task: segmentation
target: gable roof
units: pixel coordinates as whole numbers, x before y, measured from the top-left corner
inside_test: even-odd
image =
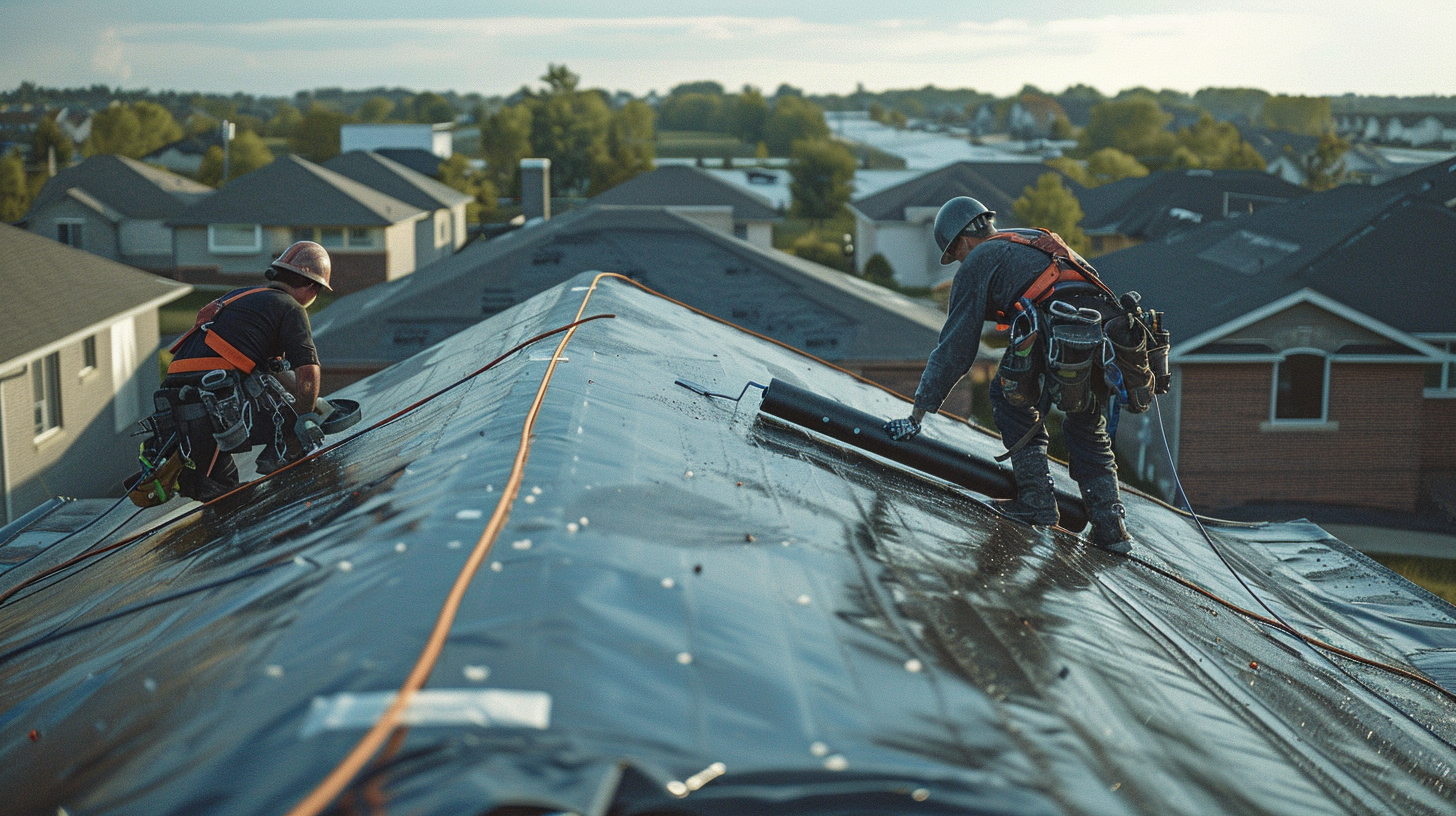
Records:
[[[1305,196],[1240,218],[1221,221],[1099,257],[1095,262],[1104,279],[1117,291],[1135,290],[1143,294],[1145,306],[1167,311],[1176,345],[1307,287],[1407,334],[1456,332],[1456,317],[1442,293],[1456,291],[1456,265],[1432,260],[1456,257],[1456,212],[1446,202],[1456,199],[1456,162],[1448,161],[1377,186],[1348,185]]]
[[[0,280],[3,284],[3,295],[0,299],[0,366],[128,311],[148,306],[157,306],[185,295],[192,287],[152,275],[12,226],[0,224]]]
[[[322,166],[408,204],[429,211],[457,206],[473,200],[472,196],[463,193],[373,151],[350,151],[325,162]]]
[[[396,148],[378,147],[373,149],[374,152],[426,176],[433,178],[438,175],[442,158],[431,151],[421,148]]]
[[[34,213],[66,196],[68,190],[78,189],[127,218],[146,220],[164,220],[177,215],[193,203],[214,193],[212,188],[189,179],[123,156],[102,154],[89,157],[77,164],[62,170],[48,180],[32,203],[30,212]]]
[[[1240,216],[1275,203],[1304,195],[1307,190],[1266,172],[1251,170],[1180,170],[1155,172],[1140,178],[1129,178],[1079,191],[1077,196],[1085,214],[1081,226],[1088,235],[1118,234],[1148,240],[1160,238],[1173,231],[1212,222],[1228,215]]]
[[[1430,686],[1319,651],[1248,615],[1255,592],[1295,629],[1455,689],[1453,608],[1309,525],[1204,523],[1236,560],[1226,566],[1186,516],[1129,490],[1123,497],[1138,559],[1109,555],[1060,530],[1037,530],[997,515],[979,495],[764,414],[753,388],[739,404],[700,397],[673,383],[683,376],[725,393],[773,377],[877,417],[901,416],[910,406],[883,391],[614,279],[582,274],[342,393],[366,412],[346,441],[124,544],[106,521],[1,574],[0,591],[96,546],[109,548],[104,566],[35,585],[0,606],[0,671],[17,738],[0,741],[0,784],[14,813],[93,812],[280,814],[305,798],[363,738],[416,666],[433,666],[400,741],[347,789],[407,814],[514,812],[750,814],[1246,814],[1448,812],[1452,701]],[[923,433],[994,470],[998,438],[933,415]],[[596,314],[615,314],[510,354],[523,341]],[[421,659],[437,617],[444,622],[438,663]],[[1058,490],[1076,490],[1063,466],[1052,466]]]
[[[633,178],[594,197],[591,201],[598,204],[640,206],[732,206],[735,221],[778,221],[782,217],[767,200],[694,166],[670,163]]]
[[[974,197],[996,213],[998,225],[1012,227],[1021,226],[1013,211],[1013,204],[1028,186],[1034,186],[1039,178],[1046,173],[1056,173],[1073,193],[1079,196],[1084,189],[1079,183],[1045,164],[1025,162],[975,162],[961,161],[942,167],[852,202],[851,207],[873,221],[904,221],[906,208],[938,208],[951,198],[964,195]]]
[[[389,362],[401,359],[586,270],[619,272],[689,305],[831,360],[924,360],[935,347],[944,316],[938,309],[840,272],[777,251],[766,250],[702,226],[661,207],[623,207],[595,204],[489,241],[479,241],[408,276],[338,299],[313,319],[314,339],[325,365],[344,361]]]
[[[1239,128],[1241,137],[1251,145],[1267,163],[1279,158],[1287,158],[1294,160],[1313,153],[1318,146],[1319,137],[1271,129],[1246,126]]]
[[[169,152],[175,151],[180,154],[189,156],[204,157],[208,150],[215,145],[221,149],[223,140],[218,130],[212,129],[200,134],[195,134],[162,146],[143,156],[143,160],[157,160]]]
[[[263,167],[233,179],[218,192],[169,220],[172,225],[202,225],[222,223],[260,224],[270,226],[385,226],[422,216],[426,211],[389,196],[350,178],[294,155],[287,155]]]

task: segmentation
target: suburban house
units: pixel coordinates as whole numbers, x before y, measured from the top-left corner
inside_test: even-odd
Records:
[[[340,132],[342,152],[378,150],[382,148],[406,148],[429,151],[441,160],[450,158],[453,153],[453,122],[428,124],[397,123],[355,124],[341,125]]]
[[[215,192],[211,187],[129,158],[113,155],[94,155],[51,176],[33,202],[24,222],[29,231],[127,265],[163,273],[173,267],[173,230],[168,221]]]
[[[174,265],[176,278],[189,283],[230,287],[251,283],[288,246],[297,240],[315,240],[328,249],[332,260],[332,285],[336,292],[347,293],[410,274],[417,268],[416,238],[419,222],[431,220],[431,213],[300,157],[291,154],[233,180],[217,192],[168,221],[174,229]]]
[[[324,163],[324,167],[425,212],[430,216],[416,222],[415,261],[417,268],[454,253],[465,244],[466,236],[466,205],[474,198],[375,152],[359,150],[342,154]]]
[[[141,160],[147,164],[161,166],[173,172],[194,175],[198,173],[208,150],[215,145],[220,151],[224,145],[219,129],[211,129],[203,133],[193,135],[158,148],[143,156]]]
[[[460,252],[407,277],[337,300],[312,320],[327,393],[404,360],[481,321],[587,270],[620,273],[682,303],[809,353],[905,394],[913,393],[945,317],[936,307],[791,255],[731,237],[669,207],[633,207],[593,204],[490,240],[473,242]],[[970,408],[969,387],[962,386],[948,399],[945,410],[966,417]]]
[[[433,178],[438,178],[441,158],[431,151],[417,148],[394,148],[381,147],[372,149],[373,152],[392,160],[418,173]]]
[[[1140,291],[1145,306],[1166,311],[1166,325],[1173,333],[1173,390],[1161,400],[1161,429],[1154,414],[1124,415],[1117,442],[1124,461],[1171,497],[1176,479],[1161,440],[1163,428],[1185,492],[1195,507],[1211,511],[1243,505],[1292,504],[1371,508],[1410,514],[1437,506],[1456,511],[1456,379],[1452,371],[1456,338],[1456,315],[1450,296],[1456,281],[1456,162],[1448,161],[1378,186],[1348,185],[1166,237],[1099,258],[1099,270],[1115,291]]]
[[[158,383],[158,308],[190,292],[191,288],[7,225],[0,225],[0,280],[4,280],[4,297],[0,297],[0,493],[0,522],[7,523],[54,496],[101,497],[120,496],[122,480],[136,470],[137,440],[131,436],[136,421],[150,413],[151,397]]]
[[[1175,231],[1226,218],[1243,216],[1305,194],[1307,190],[1264,172],[1251,170],[1218,170],[1193,169],[1155,172],[1141,178],[1129,178],[1079,191],[1078,197],[1085,216],[1079,224],[1090,240],[1090,254],[1099,255],[1147,241],[1160,239]]]
[[[1013,203],[1044,174],[1059,172],[1040,163],[1024,162],[999,162],[989,163],[960,161],[926,173],[854,201],[849,206],[856,220],[855,268],[862,273],[871,256],[880,254],[891,264],[897,284],[910,287],[932,287],[954,275],[954,267],[940,265],[940,253],[933,239],[934,218],[940,207],[951,198],[964,195],[975,198],[997,213],[997,225],[1003,227],[1034,226],[1019,223],[1013,211]],[[1064,184],[1080,197],[1085,190],[1079,183],[1059,173]]]
[[[768,200],[699,168],[682,164],[666,164],[614,187],[593,198],[592,203],[627,206],[663,206],[680,215],[699,222],[711,229],[739,238],[764,249],[772,249],[772,225],[783,219]]]
[[[1456,146],[1456,115],[1449,113],[1415,114],[1364,114],[1355,113],[1335,116],[1335,131],[1346,138],[1363,141],[1391,144],[1404,144],[1416,147]]]

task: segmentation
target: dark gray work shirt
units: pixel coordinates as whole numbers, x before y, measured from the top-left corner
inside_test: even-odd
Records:
[[[263,291],[240,298],[223,307],[212,321],[212,329],[257,365],[278,356],[287,359],[292,368],[319,364],[306,309],[286,292],[269,286]],[[177,352],[176,359],[217,356],[216,352],[206,345],[204,332],[199,331],[192,334]],[[245,290],[239,289],[224,295],[223,300]]]
[[[969,370],[978,351],[984,322],[995,317],[995,311],[1011,306],[1050,264],[1051,257],[1038,249],[1003,240],[990,240],[976,247],[961,264],[953,280],[948,307],[948,317],[939,336],[938,345],[929,358],[915,395],[915,406],[929,414],[937,411],[952,388]],[[1040,235],[1036,230],[1013,229],[1000,232],[1015,232],[1032,239]]]

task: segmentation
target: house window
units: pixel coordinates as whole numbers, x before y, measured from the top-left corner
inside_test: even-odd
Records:
[[[61,426],[60,377],[59,352],[55,352],[32,364],[34,434],[38,438]]]
[[[435,218],[436,246],[437,248],[445,246],[451,242],[451,213],[448,211],[437,211]]]
[[[216,254],[253,254],[261,251],[262,241],[261,226],[254,224],[215,224],[208,227],[209,251]]]
[[[1328,389],[1328,358],[1322,354],[1296,353],[1287,356],[1275,364],[1274,380],[1275,384],[1273,420],[1310,420],[1321,421],[1325,419]]]
[[[327,249],[339,249],[344,247],[344,229],[336,227],[334,228],[322,228],[318,230],[318,237],[317,242]]]
[[[300,241],[315,241],[315,230],[311,227],[296,227],[292,229],[292,241],[296,243]]]
[[[79,221],[63,221],[57,223],[57,239],[60,243],[77,248],[82,248],[82,235],[83,223]]]
[[[84,375],[94,370],[97,364],[97,343],[95,334],[85,338],[82,345],[83,361],[83,365],[80,374]]]
[[[362,249],[377,248],[380,244],[379,238],[380,234],[378,230],[370,228],[349,228],[347,232],[347,244],[350,249]]]

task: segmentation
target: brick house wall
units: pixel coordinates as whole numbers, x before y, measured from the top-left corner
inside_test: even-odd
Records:
[[[1438,504],[1445,504],[1448,513],[1456,513],[1456,470],[1456,398],[1428,399],[1423,400],[1421,415],[1421,494],[1422,498],[1433,497]]]
[[[1425,458],[1423,401],[1424,372],[1421,366],[1335,362],[1330,369],[1328,425],[1317,428],[1269,427],[1273,365],[1269,363],[1186,365],[1182,367],[1178,464],[1185,491],[1196,508],[1211,510],[1261,502],[1303,502],[1359,506],[1410,512],[1417,509]]]

